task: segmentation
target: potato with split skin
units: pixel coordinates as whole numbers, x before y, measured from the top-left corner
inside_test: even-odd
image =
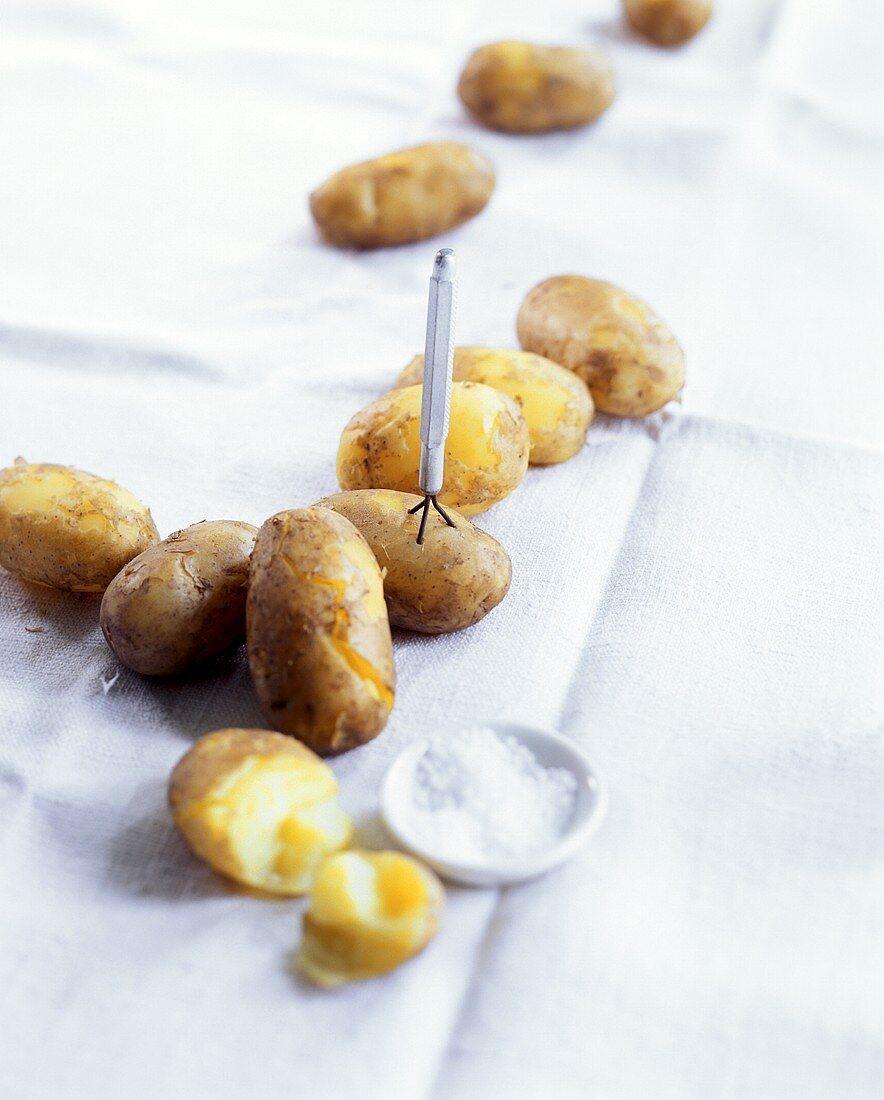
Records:
[[[395,675],[390,628],[380,569],[366,541],[348,519],[326,508],[313,507],[282,512],[270,518],[259,531],[252,556],[247,604],[247,649],[251,674],[261,707],[271,727],[297,738],[324,756],[344,751],[370,741],[383,729],[394,702]]]
[[[446,232],[473,218],[485,207],[494,189],[495,177],[491,165],[469,146],[453,142],[438,142],[405,149],[347,167],[336,173],[310,195],[310,206],[313,217],[324,239],[332,245],[367,249],[405,244],[430,238]]]
[[[353,850],[332,855],[321,864],[310,892],[309,906],[303,917],[303,937],[297,959],[300,970],[311,982],[327,989],[388,973],[421,951],[437,933],[444,901],[444,889],[434,873],[415,859],[395,851],[374,852]]]
[[[645,416],[680,396],[684,383],[685,368],[683,352],[670,329],[643,301],[611,283],[576,275],[550,277],[533,288],[526,297],[518,313],[517,330],[522,347],[560,363],[580,376],[587,384],[597,409],[610,415],[635,418]]]
[[[333,771],[301,742],[267,730],[220,729],[199,739],[174,768],[170,778],[168,796],[173,821],[194,853],[219,873],[239,883],[273,894],[291,896],[306,892],[322,860],[350,843],[353,824],[337,803],[338,789]]]
[[[456,527],[449,527],[440,516],[432,512],[421,546],[416,541],[420,517],[407,513],[423,500],[422,496],[383,489],[350,491],[325,498],[317,504],[332,509],[349,519],[362,533],[382,569],[384,589],[391,625],[431,635],[464,629],[476,623],[501,602],[509,587],[512,573],[510,558],[502,546],[453,509],[448,512]]]
[[[615,82],[612,67],[605,56],[596,49],[543,46],[521,41],[501,41],[479,47],[469,58],[459,80],[458,95],[470,113],[480,123],[495,130],[525,134],[574,129],[592,122],[610,106],[615,96]]]
[[[713,0],[623,0],[626,20],[635,31],[659,45],[670,47],[680,45],[692,38],[706,25],[713,11]]]
[[[258,528],[243,522],[221,520],[198,523],[173,534],[129,562],[110,583],[101,602],[100,621],[107,642],[121,663],[137,672],[156,676],[177,674],[218,655],[245,636],[245,612],[250,555]]]
[[[73,467],[53,464],[33,464],[18,460],[14,466],[0,470],[0,565],[27,582],[73,591],[102,592],[122,567],[160,538],[148,508],[119,484]]]
[[[481,347],[460,347],[455,349],[453,375],[455,380],[482,383],[505,393],[518,404],[527,422],[530,440],[529,462],[537,466],[562,462],[574,456],[582,448],[593,413],[593,402],[586,384],[571,371],[552,361],[530,352]],[[396,380],[399,387],[420,383],[423,375],[424,355],[416,355]]]
[[[456,382],[452,385],[450,431],[446,442],[444,483],[438,501],[469,516],[487,509],[513,491],[523,479],[528,464],[529,436],[526,422],[516,403],[503,393],[479,383]],[[419,432],[422,386],[411,386],[392,391],[369,404],[351,419],[342,435],[337,458],[338,481],[342,489],[386,488],[413,493],[418,487],[420,452]]]

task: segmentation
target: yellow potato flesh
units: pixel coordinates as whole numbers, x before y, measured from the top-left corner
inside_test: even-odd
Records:
[[[466,515],[474,515],[502,499],[522,480],[528,457],[528,434],[518,410],[491,387],[468,383],[455,383],[452,387],[450,429],[446,444],[445,482],[439,500]],[[342,489],[385,488],[417,493],[421,442],[419,435],[422,386],[410,386],[389,393],[358,414],[344,431],[337,458],[338,478]]]
[[[230,773],[223,773],[202,796],[189,800],[186,789],[173,806],[174,820],[194,851],[216,870],[245,885],[276,894],[296,895],[307,891],[322,860],[350,843],[353,824],[337,803],[337,785],[331,769],[302,745],[301,759],[290,754],[248,754]],[[263,737],[281,736],[263,733]]]
[[[440,882],[428,869],[409,857],[396,852],[348,851],[329,858],[319,867],[310,897],[310,906],[304,918],[304,934],[298,962],[305,975],[318,985],[330,987],[383,974],[400,965],[423,948],[437,931],[443,896]]]
[[[530,439],[530,463],[543,465],[565,461],[576,453],[583,444],[593,413],[593,401],[584,382],[561,365],[533,353],[508,349],[466,346],[455,348],[453,375],[455,381],[470,381],[484,384],[508,395],[517,403],[527,423]],[[397,383],[401,387],[421,382],[424,363],[424,355],[417,355],[401,373]]]

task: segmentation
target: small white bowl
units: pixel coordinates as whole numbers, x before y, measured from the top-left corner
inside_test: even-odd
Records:
[[[545,767],[565,767],[573,773],[578,783],[573,818],[566,832],[549,848],[520,859],[502,860],[498,858],[488,862],[452,862],[438,857],[420,845],[409,829],[408,809],[417,765],[428,744],[424,739],[412,744],[399,754],[388,771],[382,786],[380,804],[382,820],[395,841],[405,850],[417,856],[447,880],[474,886],[497,886],[515,883],[536,877],[559,865],[572,856],[593,834],[601,821],[606,808],[606,797],[598,778],[582,750],[558,733],[539,728],[502,721],[481,723],[483,728],[490,728],[500,735],[511,736],[526,746]]]

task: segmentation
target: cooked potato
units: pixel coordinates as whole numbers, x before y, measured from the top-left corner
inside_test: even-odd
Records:
[[[144,675],[172,675],[217,655],[244,636],[249,559],[258,528],[238,521],[205,521],[178,532],[141,553],[119,572],[108,587],[101,602],[100,623],[108,644],[122,664]]]
[[[531,464],[542,465],[564,462],[578,452],[583,445],[593,412],[593,403],[586,384],[573,373],[560,365],[533,353],[486,347],[460,347],[455,350],[453,376],[455,380],[483,383],[509,395],[521,409],[527,423],[530,440],[529,460]],[[416,355],[396,380],[399,387],[420,383],[423,377],[424,355]]]
[[[593,49],[542,46],[520,41],[500,41],[480,47],[470,56],[459,80],[458,95],[476,121],[493,129],[516,133],[533,133],[571,129],[588,124],[604,112],[613,102],[615,91],[614,71],[602,53]]]
[[[431,513],[422,545],[415,543],[420,519],[407,511],[424,500],[422,496],[381,489],[352,491],[331,496],[317,502],[345,516],[359,529],[370,546],[384,574],[383,584],[391,625],[432,635],[454,631],[473,625],[501,602],[511,582],[511,562],[503,546],[452,509],[449,514],[456,527],[449,527],[440,516]]]
[[[247,640],[249,665],[258,697],[268,722],[281,732],[293,735],[323,755],[345,751],[370,740],[383,729],[394,702],[395,673],[390,630],[379,566],[363,536],[346,518],[324,507],[281,512],[269,519],[260,530],[252,556],[247,604]]]
[[[299,969],[314,983],[326,989],[377,976],[392,970],[422,950],[437,933],[445,894],[436,874],[409,856],[393,851],[372,852],[353,850],[331,856],[321,864],[310,892],[309,907],[303,916],[303,938],[298,957]]]
[[[713,10],[713,0],[623,0],[626,19],[634,30],[658,44],[665,46],[680,45],[695,36],[708,22]]]
[[[450,428],[445,450],[445,478],[439,501],[469,516],[491,507],[519,485],[527,469],[529,449],[528,427],[515,401],[491,387],[471,382],[457,382],[452,385]],[[408,492],[418,489],[420,450],[419,432],[422,386],[412,386],[392,391],[368,405],[351,419],[343,433],[337,456],[337,474],[341,489],[388,488]]]
[[[324,238],[332,245],[365,249],[410,243],[442,234],[475,217],[486,205],[494,188],[495,178],[491,165],[470,147],[455,142],[439,142],[406,149],[341,169],[310,195],[311,212]]]
[[[0,470],[0,565],[29,582],[75,591],[102,592],[123,566],[160,538],[148,508],[120,485],[84,471],[56,464],[31,464],[20,460],[12,467]]]
[[[517,329],[522,347],[549,358],[576,372],[588,385],[597,410],[616,416],[642,417],[678,397],[684,385],[684,356],[670,329],[644,302],[610,283],[575,275],[551,277],[533,288],[526,297],[518,314]]]
[[[222,729],[201,737],[173,769],[169,785],[169,803],[173,820],[194,853],[216,871],[240,883],[274,894],[297,895],[309,889],[321,860],[349,844],[352,833],[351,821],[337,803],[337,782],[331,769],[301,742],[267,730]]]

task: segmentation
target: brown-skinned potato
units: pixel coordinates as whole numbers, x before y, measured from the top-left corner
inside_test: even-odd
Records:
[[[693,37],[706,25],[713,11],[713,0],[623,0],[624,11],[628,23],[635,31],[659,45],[669,47],[681,45]]]
[[[458,86],[459,97],[475,120],[488,127],[505,132],[526,134],[571,129],[586,125],[600,116],[613,102],[615,91],[614,71],[602,53],[594,49],[543,46],[521,41],[501,41],[482,46],[472,53],[461,75]]]
[[[409,510],[422,502],[423,496],[387,490],[355,490],[324,498],[317,505],[331,508],[351,521],[367,540],[384,574],[384,589],[391,625],[431,635],[463,629],[476,623],[501,602],[509,588],[512,572],[510,558],[502,546],[453,509],[448,512],[455,526],[450,528],[438,514],[431,513],[421,546],[416,541],[420,517],[409,514]]]
[[[469,146],[453,142],[439,142],[409,148],[344,168],[331,177],[310,195],[310,209],[323,238],[334,246],[370,249],[405,244],[433,237],[446,232],[473,218],[484,208],[494,190],[495,178],[491,165]]]
[[[615,285],[573,274],[548,278],[529,291],[518,313],[517,332],[523,348],[544,356],[574,371],[587,383],[597,409],[610,415],[637,418],[655,411],[679,396],[684,384],[684,354],[670,329],[643,301]]]
[[[121,663],[139,673],[156,676],[177,674],[216,656],[244,637],[249,558],[258,529],[246,523],[220,520],[202,522],[176,532],[130,561],[110,583],[101,602],[100,621],[106,640]]]
[[[33,464],[18,459],[13,466],[0,471],[0,565],[27,582],[73,591],[102,592],[125,564],[160,539],[148,508],[117,483],[76,468],[53,464]]]
[[[394,702],[395,674],[391,637],[380,569],[366,541],[349,520],[327,508],[314,507],[281,512],[267,520],[259,532],[252,558],[247,605],[247,643],[249,664],[258,699],[271,727],[296,737],[321,755],[335,754],[369,741],[383,729]]]

